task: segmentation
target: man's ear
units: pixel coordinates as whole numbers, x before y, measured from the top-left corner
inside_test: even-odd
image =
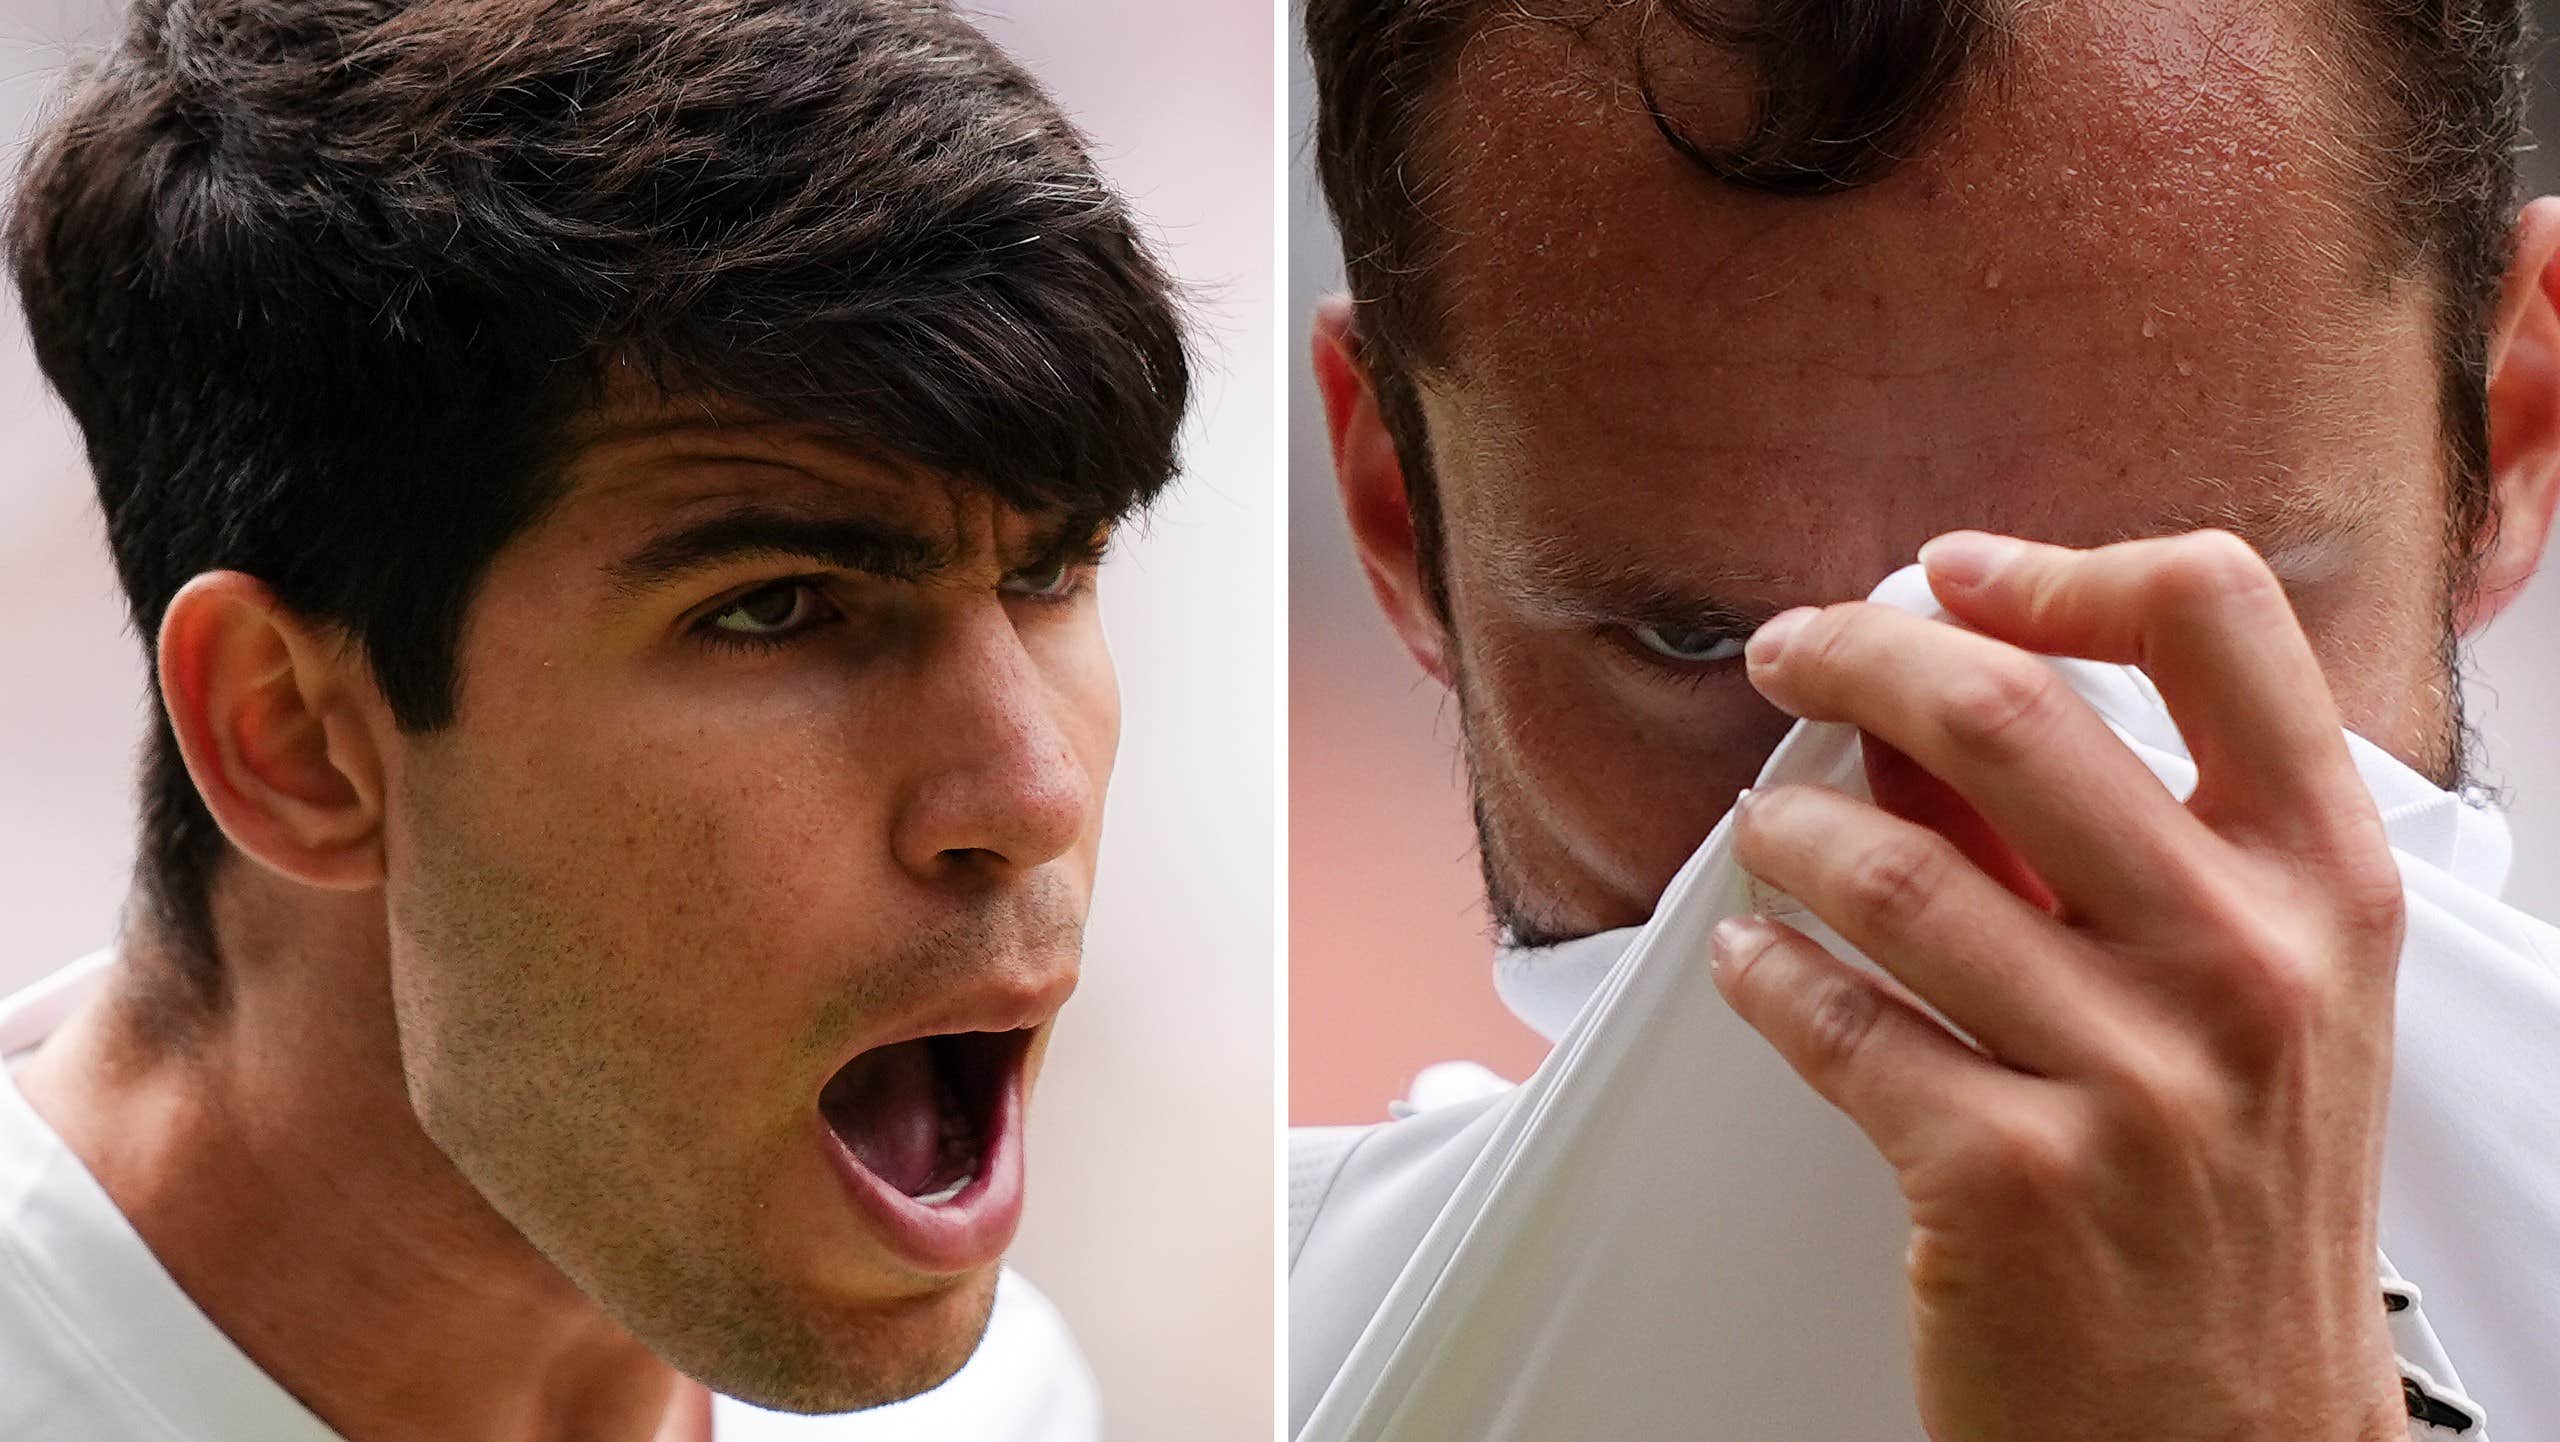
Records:
[[[284,607],[263,583],[238,571],[198,574],[171,600],[156,638],[160,693],[189,774],[225,836],[246,855],[285,878],[323,889],[362,890],[382,883],[382,774],[374,729],[358,702],[360,660],[335,635]]]
[[[1396,448],[1382,418],[1375,388],[1362,361],[1351,299],[1332,295],[1319,304],[1313,325],[1312,367],[1325,412],[1337,485],[1356,551],[1378,602],[1416,663],[1443,685],[1452,685],[1446,634],[1425,586],[1408,493]]]
[[[2494,541],[2482,561],[2477,584],[2458,621],[2464,635],[2477,631],[2510,603],[2537,570],[2560,494],[2560,197],[2542,197],[2526,207],[2516,223],[2513,252],[2490,341],[2488,399]]]

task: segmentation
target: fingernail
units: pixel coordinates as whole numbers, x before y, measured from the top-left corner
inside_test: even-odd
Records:
[[[2016,550],[2016,542],[2008,538],[1977,531],[1955,531],[1936,537],[1922,546],[1917,554],[1933,580],[1961,587],[1981,586]]]
[[[1749,913],[1722,918],[1711,931],[1710,970],[1720,974],[1757,956],[1775,936],[1774,927],[1764,917]]]
[[[1814,615],[1815,607],[1800,607],[1782,613],[1766,622],[1755,630],[1746,645],[1746,660],[1751,666],[1767,667],[1779,659],[1790,639]]]

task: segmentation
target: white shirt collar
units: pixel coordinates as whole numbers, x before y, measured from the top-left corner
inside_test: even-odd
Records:
[[[160,1416],[170,1433],[211,1442],[342,1442],[339,1437],[250,1360],[180,1289],[92,1174],[26,1101],[7,1072],[6,1057],[31,1048],[104,982],[113,957],[103,950],[66,968],[0,1004],[0,1260],[35,1288],[59,1326],[77,1339],[142,1407]]]

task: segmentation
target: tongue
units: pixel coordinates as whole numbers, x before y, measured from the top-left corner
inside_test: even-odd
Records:
[[[857,1058],[830,1081],[823,1099],[825,1113],[836,1134],[865,1166],[896,1189],[911,1196],[922,1194],[932,1182],[942,1148],[942,1090],[926,1041],[919,1040],[885,1047]]]

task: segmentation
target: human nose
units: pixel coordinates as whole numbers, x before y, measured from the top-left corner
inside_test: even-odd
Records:
[[[892,845],[903,867],[931,881],[964,872],[1031,869],[1067,853],[1086,834],[1099,801],[1097,779],[1076,741],[1094,719],[1080,714],[1096,702],[1046,673],[1001,606],[989,605],[956,622],[943,654],[937,657],[911,723],[921,743],[921,763],[902,800]]]

